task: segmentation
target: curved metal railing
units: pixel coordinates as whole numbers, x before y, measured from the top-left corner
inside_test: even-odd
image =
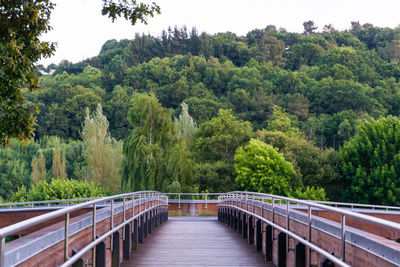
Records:
[[[0,229],[0,267],[4,267],[5,243],[5,238],[16,233],[31,227],[61,216],[65,216],[64,251],[64,259],[65,263],[61,266],[68,266],[75,262],[83,255],[92,249],[99,243],[138,217],[147,212],[158,207],[168,205],[168,196],[162,193],[155,191],[139,191],[141,192],[128,193],[94,199],[58,210],[41,215]],[[70,213],[88,207],[92,208],[92,235],[92,241],[80,251],[72,257],[70,258],[68,254],[69,234],[69,227]],[[106,202],[111,202],[111,216],[110,231],[98,238],[96,238],[96,204],[103,203]],[[117,225],[113,225],[114,207],[114,200],[122,200],[123,210],[123,220],[121,224]],[[125,205],[128,200],[132,201],[132,218],[126,219],[125,213],[126,209]],[[139,201],[138,205],[139,209],[138,213],[134,214],[135,201]],[[93,260],[95,256],[93,252]]]
[[[314,201],[302,200],[286,197],[269,194],[251,192],[233,191],[219,196],[219,206],[226,206],[231,207],[246,213],[272,226],[272,227],[281,231],[305,245],[308,249],[308,263],[311,263],[311,255],[310,250],[312,249],[319,253],[330,260],[334,263],[340,266],[348,267],[349,265],[345,263],[345,244],[346,222],[346,217],[350,217],[370,223],[392,229],[400,232],[400,224],[394,222],[371,216],[358,213],[350,210],[338,208],[318,203]],[[311,242],[312,215],[311,208],[315,208],[332,212],[339,214],[341,217],[340,235],[341,249],[341,258],[338,258],[332,255],[327,251],[320,248]],[[302,205],[307,207],[308,213],[308,219],[307,223],[308,229],[307,241],[289,230],[290,208],[290,204]],[[280,226],[274,222],[275,205],[286,207],[286,228]],[[262,217],[254,213],[254,205],[252,205],[253,210],[249,212],[249,201],[256,201],[260,203],[262,212]],[[272,213],[272,221],[265,219],[263,215],[265,205],[270,205]],[[246,209],[242,209],[237,203],[246,203]],[[340,203],[343,204],[352,204],[348,203]],[[391,207],[394,208],[400,209],[397,207]],[[332,204],[330,201],[328,204]]]
[[[79,202],[83,202],[103,198],[101,197],[93,197],[89,198],[78,198],[72,199],[50,200],[36,201],[14,202],[0,203],[0,208],[27,207],[37,207],[57,205],[64,206],[76,205],[78,201]],[[357,208],[362,209],[369,209],[379,211],[379,210],[384,211],[396,211],[396,210],[400,211],[400,207],[395,206],[379,205],[370,204],[348,203],[343,202],[323,201],[309,200],[312,202],[332,206],[338,208],[348,208],[353,209]],[[173,199],[182,200],[188,197],[200,198],[203,200],[207,201],[215,198],[216,199],[221,195],[226,193],[164,193],[166,196],[172,196],[168,199]],[[109,202],[104,202],[105,204],[109,204]]]

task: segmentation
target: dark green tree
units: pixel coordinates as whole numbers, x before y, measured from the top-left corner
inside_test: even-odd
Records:
[[[36,118],[34,114],[39,112],[36,106],[30,103],[25,103],[21,89],[26,88],[32,91],[39,89],[39,80],[34,68],[34,64],[43,57],[48,57],[55,51],[55,44],[40,41],[39,37],[51,29],[49,22],[51,13],[54,7],[54,3],[49,0],[29,0],[27,1],[17,0],[15,1],[0,1],[0,145],[7,143],[11,137],[16,137],[25,141],[30,140],[34,134]],[[110,17],[113,21],[119,17],[123,17],[134,24],[139,20],[146,24],[147,22],[147,16],[154,16],[155,13],[160,13],[160,7],[153,3],[151,5],[133,0],[103,0],[103,5],[102,14]]]
[[[225,110],[221,109],[218,113],[218,116],[200,125],[195,137],[194,144],[194,148],[199,158],[203,160],[222,160],[228,163],[233,162],[233,157],[237,148],[248,141],[252,135],[252,129],[250,123],[241,121],[235,118],[231,110]]]
[[[315,34],[317,32],[315,32],[318,28],[313,21],[310,20],[303,23],[304,30],[304,34],[307,35]]]
[[[349,201],[353,201],[361,203],[369,203],[387,205],[400,205],[400,182],[398,178],[400,174],[400,118],[390,116],[385,118],[381,118],[375,121],[367,121],[359,126],[357,134],[347,142],[344,145],[340,152],[342,160],[342,168],[344,177],[348,185],[345,192],[345,195]]]
[[[39,37],[50,29],[49,21],[51,12],[54,6],[49,0],[31,0],[27,1],[18,0],[14,1],[1,1],[0,4],[0,145],[7,143],[12,136],[26,141],[31,139],[36,125],[36,118],[34,114],[39,112],[33,104],[25,103],[22,91],[24,87],[30,90],[37,90],[39,87],[39,80],[34,70],[34,64],[43,57],[47,57],[51,55],[55,49],[55,45],[51,43],[39,41]]]

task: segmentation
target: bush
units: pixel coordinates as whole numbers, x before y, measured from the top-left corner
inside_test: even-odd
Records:
[[[25,187],[20,187],[18,191],[11,196],[10,201],[14,202],[29,201],[54,200],[61,199],[83,198],[94,197],[100,197],[105,195],[100,185],[94,183],[90,183],[86,181],[53,179],[49,184],[45,181],[41,181],[36,184],[27,192]]]
[[[299,199],[312,200],[326,201],[327,200],[325,190],[322,188],[317,187],[317,188],[307,186],[305,190],[303,191],[300,189],[298,189],[292,193],[292,197],[295,198]]]

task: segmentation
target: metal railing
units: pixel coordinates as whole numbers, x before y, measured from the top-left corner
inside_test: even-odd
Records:
[[[5,245],[5,238],[16,233],[31,227],[61,216],[64,216],[65,227],[64,230],[64,259],[65,263],[61,266],[68,266],[74,263],[86,253],[92,250],[92,261],[95,262],[95,246],[132,221],[145,213],[158,207],[167,206],[168,204],[168,198],[166,195],[156,191],[139,191],[141,192],[128,193],[100,198],[89,200],[89,201],[71,206],[35,217],[0,229],[0,267],[4,267]],[[70,213],[88,207],[92,208],[92,241],[76,254],[70,258],[68,254],[69,236],[69,229]],[[105,202],[111,202],[110,231],[97,238],[96,237],[96,205]],[[113,217],[114,217],[114,200],[122,200],[123,209],[123,221],[118,225],[114,225]],[[132,201],[132,217],[126,218],[126,201]],[[138,211],[135,215],[135,201],[138,201]]]
[[[62,206],[67,206],[74,205],[78,203],[102,198],[103,197],[92,197],[90,198],[82,198],[68,199],[54,200],[32,201],[18,202],[0,203],[0,208],[28,207],[40,207],[45,206],[49,207],[55,204]],[[357,208],[362,209],[369,209],[379,211],[379,210],[386,211],[400,211],[400,207],[393,206],[379,205],[369,204],[349,203],[343,202],[323,201],[309,200],[312,202],[332,206],[338,208],[348,208],[353,209]],[[168,199],[186,200],[187,199],[197,199],[206,201],[219,198],[217,197],[226,193],[163,193],[171,198]],[[110,204],[110,202],[105,201],[104,204]]]
[[[187,200],[191,200],[195,199],[204,201],[205,207],[206,209],[207,207],[208,200],[209,201],[213,199],[218,200],[218,197],[224,193],[164,193],[172,198],[169,199],[174,200],[178,200],[178,208],[181,208],[181,204],[186,202],[184,201]]]
[[[18,202],[12,202],[0,203],[0,208],[4,208],[25,207],[31,207],[44,206],[48,206],[48,207],[55,204],[66,206],[77,204],[80,202],[84,202],[97,199],[104,198],[102,197],[92,197],[90,198],[81,198],[71,199],[51,200],[32,201]]]
[[[356,209],[354,208],[367,209],[378,210],[391,211],[389,210],[396,211],[396,210],[400,211],[400,207],[393,206],[379,205],[370,204],[350,203],[341,202],[323,201],[311,201],[320,204],[332,206],[338,208],[345,208]]]
[[[307,266],[310,266],[311,262],[311,250],[313,250],[327,258],[334,263],[340,266],[348,267],[349,265],[345,263],[345,245],[346,223],[346,216],[350,217],[370,223],[392,229],[400,232],[400,224],[390,221],[358,213],[348,210],[329,206],[312,201],[295,199],[291,198],[268,194],[250,192],[234,191],[219,196],[219,206],[231,207],[246,213],[268,224],[274,228],[285,233],[287,235],[286,242],[286,250],[289,250],[288,241],[288,236],[292,237],[306,246],[308,251],[307,262]],[[341,215],[340,234],[339,238],[341,243],[341,257],[337,258],[326,251],[313,244],[311,240],[312,218],[312,208],[315,208],[333,212]],[[289,230],[289,225],[291,204],[302,205],[307,206],[307,226],[308,228],[307,239],[304,239]],[[275,207],[278,205],[286,209],[286,228],[282,227],[275,223]],[[249,210],[249,201],[253,202],[256,201],[260,203],[262,212],[261,217],[254,212],[255,206],[252,202],[252,211]],[[264,208],[267,204],[271,207],[272,217],[272,222],[264,218]],[[245,203],[246,209],[239,207],[239,203]],[[349,204],[337,202],[337,204]],[[332,204],[332,202],[328,202],[328,204]]]
[[[205,200],[218,199],[218,195],[219,196],[225,193],[164,193],[169,196],[170,196],[170,199],[201,199]]]

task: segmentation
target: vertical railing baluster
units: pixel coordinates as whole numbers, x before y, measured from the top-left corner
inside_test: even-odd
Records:
[[[123,197],[123,221],[125,222],[126,218],[125,209],[125,205],[126,199],[127,198]]]
[[[110,223],[110,230],[114,229],[113,228],[113,224],[114,208],[114,199],[112,199],[111,202],[111,208],[110,206],[111,210]],[[111,235],[110,238],[110,248],[114,247],[113,246],[113,235]]]
[[[64,262],[68,260],[68,251],[69,233],[69,213],[68,213],[66,214],[65,215],[65,219],[64,236]]]
[[[342,214],[341,217],[341,251],[342,257],[341,257],[343,262],[345,262],[345,224],[346,218],[344,214]]]
[[[0,240],[0,267],[5,267],[5,262],[4,258],[5,254],[5,237],[2,237]]]
[[[311,232],[312,228],[311,211],[311,206],[308,206],[308,242],[312,243],[311,242]],[[307,256],[308,261],[307,266],[311,266],[311,251],[310,247],[307,246],[308,255]]]
[[[274,199],[275,198],[271,197],[272,207],[272,223],[274,223],[274,212],[275,214],[274,209]]]
[[[92,241],[94,242],[96,239],[96,204],[93,204],[92,221]],[[92,266],[95,267],[96,261],[96,246],[94,246],[92,250]]]
[[[135,196],[136,195],[132,194],[132,217],[134,217],[134,202]]]
[[[289,216],[289,202],[290,201],[286,200],[286,228],[289,232],[289,223],[290,225]],[[289,252],[289,236],[290,235],[286,234],[286,254],[290,253]]]

